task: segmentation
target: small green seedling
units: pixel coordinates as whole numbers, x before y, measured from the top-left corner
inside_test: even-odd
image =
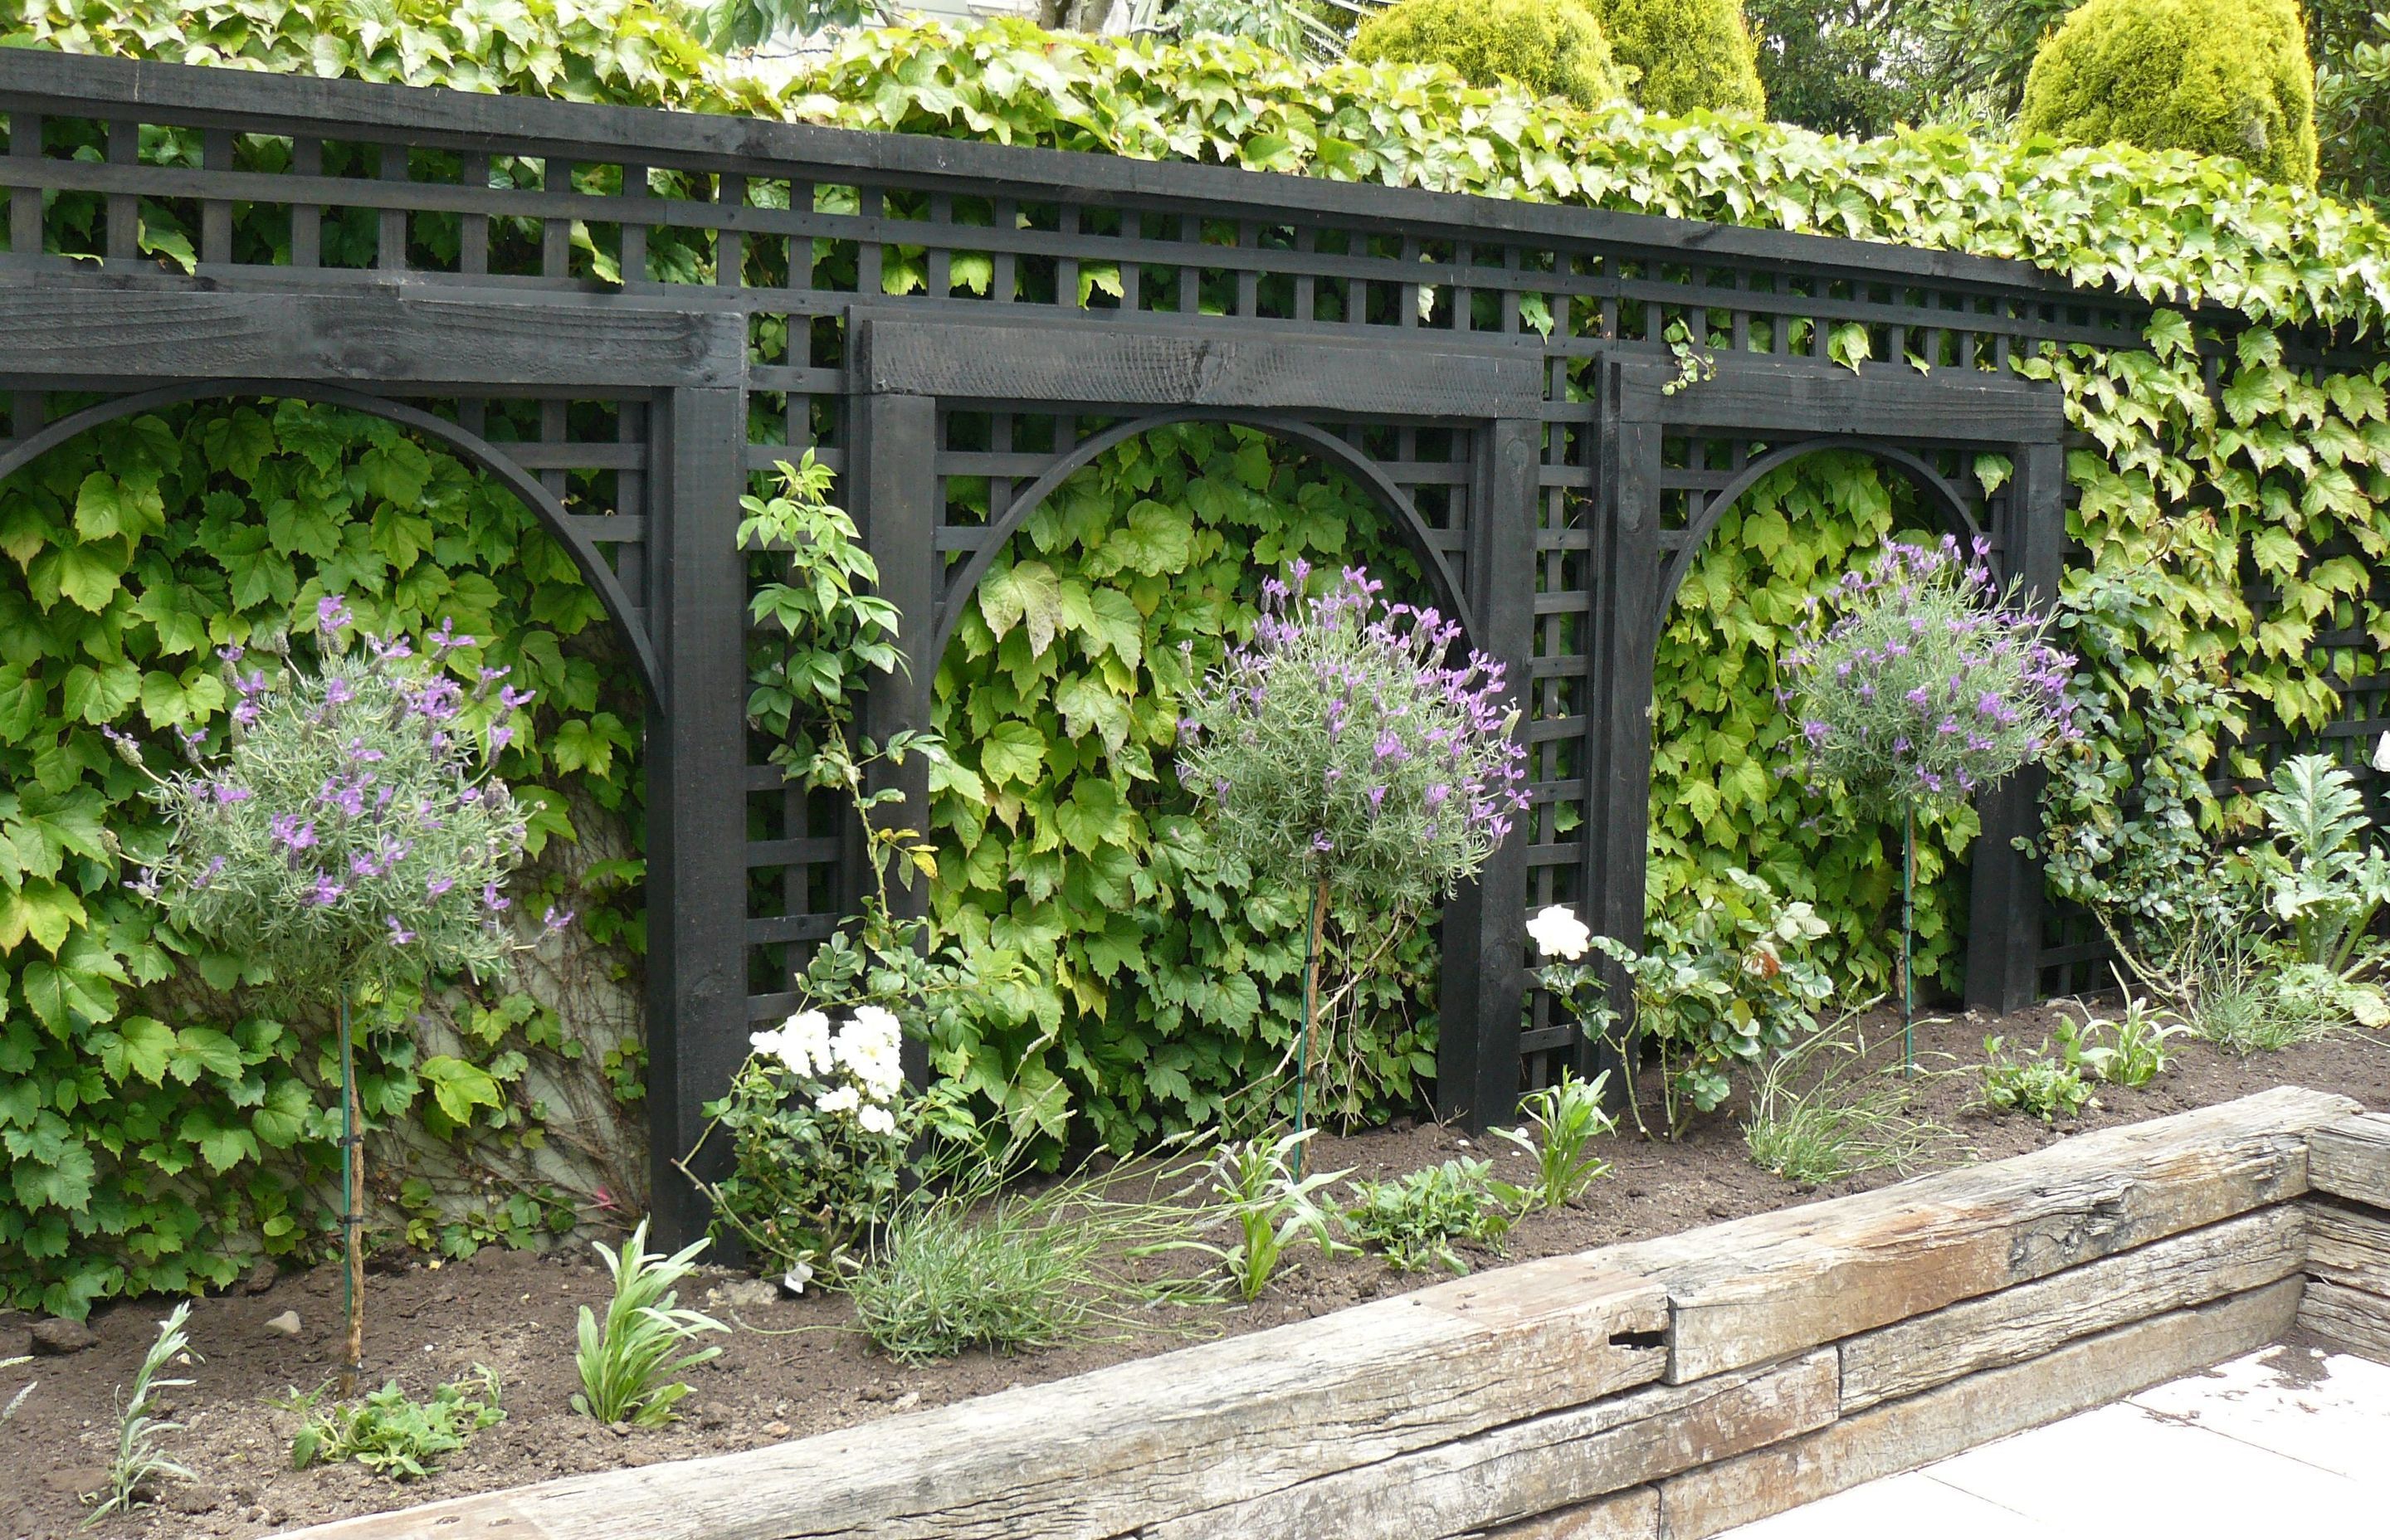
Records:
[[[2046,1123],[2075,1115],[2095,1103],[2091,1087],[2084,1079],[2081,1069],[2043,1055],[2024,1060],[2010,1057],[2003,1037],[1994,1035],[1985,1041],[1985,1062],[1982,1068],[1984,1106],[1995,1112],[2022,1111],[2037,1116]]]
[[[158,1446],[164,1435],[180,1431],[184,1425],[156,1416],[162,1391],[191,1386],[192,1380],[164,1377],[164,1370],[179,1357],[195,1362],[185,1329],[191,1306],[186,1300],[160,1323],[160,1331],[135,1377],[131,1391],[120,1403],[117,1449],[106,1469],[104,1487],[93,1495],[96,1504],[85,1522],[86,1528],[113,1513],[124,1512],[152,1496],[162,1479],[193,1479],[191,1470],[165,1456]]]
[[[1259,1296],[1280,1267],[1289,1250],[1307,1238],[1326,1257],[1343,1250],[1333,1235],[1333,1214],[1314,1200],[1318,1189],[1345,1176],[1348,1172],[1317,1173],[1300,1179],[1293,1174],[1301,1150],[1315,1130],[1305,1130],[1271,1140],[1251,1140],[1224,1146],[1214,1162],[1212,1190],[1238,1229],[1234,1246],[1204,1249],[1219,1255],[1240,1297],[1249,1302]]]
[[[1587,1152],[1592,1139],[1615,1133],[1619,1123],[1601,1105],[1608,1077],[1606,1071],[1587,1083],[1564,1069],[1558,1082],[1523,1097],[1519,1105],[1523,1123],[1515,1129],[1493,1129],[1494,1134],[1520,1149],[1537,1163],[1536,1181],[1526,1189],[1527,1209],[1556,1209],[1567,1204],[1612,1169],[1607,1160]]]

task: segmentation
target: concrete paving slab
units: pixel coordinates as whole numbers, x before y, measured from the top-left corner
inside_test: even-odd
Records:
[[[2246,1540],[2250,1534],[2289,1531],[2328,1535],[2390,1535],[2390,1368],[2355,1356],[2279,1346],[1901,1476],[1888,1478],[1732,1532],[1721,1540],[1868,1540],[1930,1535],[1935,1540],[2113,1540],[2118,1536],[2165,1536],[2166,1540]]]

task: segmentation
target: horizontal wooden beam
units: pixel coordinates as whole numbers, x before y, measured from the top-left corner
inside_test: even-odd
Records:
[[[1654,1278],[1667,1288],[1672,1308],[1669,1380],[1678,1383],[1799,1352],[2303,1196],[2307,1188],[2307,1136],[2357,1110],[2349,1097],[2283,1086],[2225,1104],[2076,1136],[2037,1152],[1918,1179],[1828,1203],[1798,1207],[1589,1254],[1609,1267]]]
[[[2295,1324],[2334,1348],[2390,1365],[2390,1298],[2322,1279],[2308,1283]]]
[[[1415,331],[1398,339],[1349,342],[1283,337],[1220,337],[1045,320],[1035,325],[901,319],[858,314],[854,388],[863,391],[1068,404],[1181,406],[1472,419],[1535,416],[1543,406],[1543,366],[1540,353],[1520,345],[1445,343]]]
[[[1835,1354],[1829,1348],[1769,1367],[1719,1376],[1694,1385],[1648,1387],[1315,1481],[1226,1508],[1197,1512],[1140,1531],[1140,1540],[1440,1540],[1573,1506],[1814,1431],[1835,1419],[1838,1401]]]
[[[1820,361],[1718,353],[1714,376],[1679,384],[1670,363],[1638,354],[1625,359],[1631,389],[1622,402],[1623,420],[1651,422],[1690,433],[1708,427],[1741,433],[1900,438],[1960,437],[1974,444],[2059,442],[2065,430],[2062,394],[2052,385],[1985,370],[1945,366],[1921,373],[1904,365],[1864,365],[1857,370]]]
[[[18,47],[0,51],[0,109],[485,150],[495,137],[578,160],[671,164],[828,182],[882,176],[995,198],[1191,206],[1225,218],[1304,216],[1355,229],[1437,228],[1449,239],[1479,243],[1513,239],[1612,247],[1629,256],[1693,263],[1708,258],[1879,282],[1907,280],[2043,303],[2088,302],[2146,308],[2129,295],[2084,291],[2027,263],[1937,250],[1536,202],[1213,166],[741,118],[71,55]]]
[[[2308,1226],[2306,1269],[2311,1277],[2375,1296],[2385,1332],[2390,1332],[2390,1216],[2372,1210],[2351,1208],[2320,1201],[2304,1204]]]
[[[0,283],[0,378],[109,379],[137,382],[216,379],[274,379],[359,384],[378,389],[550,386],[635,390],[743,384],[743,327],[735,314],[690,313],[625,296],[605,307],[559,306],[529,295],[520,300],[426,293],[402,282],[331,295],[231,293],[139,281],[43,277]]]
[[[1224,1507],[1648,1384],[1659,1375],[1664,1304],[1656,1287],[1569,1256],[1520,1264],[1262,1332],[779,1445],[712,1458],[576,1477],[306,1530],[309,1540],[522,1540],[523,1535],[579,1538],[617,1533],[631,1514],[641,1540],[1105,1540],[1189,1512]]]
[[[2315,1191],[2390,1211],[2390,1115],[2371,1112],[2317,1131],[2311,1141],[2310,1165],[2311,1182]]]
[[[2065,1341],[2276,1282],[2301,1272],[2307,1242],[2306,1216],[2296,1203],[2278,1205],[1897,1323],[1841,1342],[1843,1408],[1845,1414],[1985,1369],[2035,1357]]]

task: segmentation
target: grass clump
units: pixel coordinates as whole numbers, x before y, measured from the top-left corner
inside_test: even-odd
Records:
[[[1742,1127],[1747,1151],[1756,1166],[1807,1187],[1881,1169],[1907,1174],[1928,1161],[1956,1137],[1947,1127],[1911,1112],[1918,1082],[1897,1077],[1890,1066],[1877,1064],[1864,1037],[1844,1032],[1839,1024],[1818,1033],[1764,1068],[1756,1079],[1748,1117]]]
[[[124,1512],[153,1495],[158,1485],[166,1479],[192,1480],[191,1470],[164,1455],[159,1446],[164,1435],[182,1430],[182,1424],[157,1416],[161,1392],[191,1386],[192,1380],[164,1376],[170,1364],[188,1354],[188,1341],[185,1328],[191,1307],[186,1300],[160,1323],[160,1332],[136,1372],[129,1393],[120,1399],[117,1447],[106,1469],[104,1485],[94,1496],[96,1504],[85,1521],[86,1528],[110,1514]]]
[[[1523,1190],[1494,1176],[1489,1161],[1456,1159],[1387,1181],[1364,1180],[1352,1184],[1356,1200],[1344,1213],[1354,1236],[1381,1252],[1395,1269],[1410,1273],[1437,1264],[1457,1274],[1467,1274],[1470,1265],[1454,1251],[1456,1241],[1497,1246],[1508,1233],[1526,1201]]]
[[[2191,1024],[2200,1036],[2238,1056],[2278,1051],[2328,1037],[2350,1018],[2343,998],[2349,986],[2336,974],[2319,965],[2297,963],[2269,968],[2236,952],[2214,963],[2203,976]]]
[[[1137,1174],[1080,1174],[1035,1192],[1004,1191],[998,1166],[942,1187],[923,1187],[901,1200],[846,1282],[859,1328],[878,1348],[901,1363],[919,1364],[954,1356],[972,1347],[1015,1353],[1098,1339],[1153,1324],[1140,1313],[1154,1304],[1193,1292],[1188,1278],[1143,1277],[1136,1264],[1166,1251],[1201,1248],[1196,1237],[1209,1218],[1201,1209],[1165,1200],[1124,1200],[1116,1195]],[[1148,1171],[1157,1187],[1184,1169]]]
[[[719,1346],[681,1353],[700,1332],[726,1332],[728,1328],[700,1313],[676,1307],[675,1287],[693,1268],[695,1257],[709,1242],[701,1238],[669,1257],[645,1251],[648,1225],[642,1219],[619,1253],[600,1242],[595,1244],[614,1279],[615,1290],[602,1324],[586,1305],[579,1310],[576,1363],[584,1390],[570,1398],[573,1409],[605,1423],[653,1428],[676,1418],[674,1407],[692,1388],[671,1378],[720,1354]]]
[[[427,1401],[408,1399],[394,1380],[353,1403],[318,1410],[315,1404],[320,1392],[292,1397],[287,1405],[308,1415],[291,1447],[293,1469],[353,1460],[392,1481],[423,1478],[437,1469],[441,1458],[462,1448],[472,1434],[506,1419],[498,1377],[489,1367],[477,1365],[466,1374],[437,1388]]]

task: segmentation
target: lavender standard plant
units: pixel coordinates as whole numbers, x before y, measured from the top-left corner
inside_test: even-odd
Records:
[[[504,885],[521,854],[525,826],[508,787],[489,773],[488,761],[510,740],[532,693],[506,685],[507,670],[475,667],[475,641],[444,623],[418,648],[405,638],[359,635],[346,601],[328,596],[315,608],[316,669],[298,667],[276,640],[272,672],[238,646],[221,649],[232,705],[228,742],[194,728],[180,738],[191,768],[154,779],[150,791],[171,832],[163,851],[133,882],[180,930],[265,968],[279,985],[330,996],[338,1007],[344,1133],[343,1229],[350,1295],[345,1373],[353,1380],[362,1354],[362,1273],[358,1238],[363,1177],[349,1006],[358,992],[442,972],[486,976],[516,947]],[[143,765],[141,749],[128,735],[111,734],[127,760]]]
[[[1283,580],[1268,579],[1252,644],[1236,649],[1201,685],[1180,725],[1179,774],[1206,814],[1214,843],[1263,882],[1286,884],[1307,895],[1309,911],[1297,1094],[1297,1127],[1302,1128],[1318,1007],[1319,938],[1334,901],[1374,912],[1390,938],[1483,866],[1525,805],[1523,750],[1511,737],[1519,713],[1508,701],[1503,664],[1477,651],[1456,662],[1462,628],[1434,610],[1382,603],[1382,585],[1358,568],[1347,569],[1319,595],[1304,593],[1313,570],[1298,559]]]
[[[1996,586],[1986,562],[1989,546],[1979,538],[1968,553],[1947,535],[1936,546],[1891,543],[1867,571],[1845,573],[1829,604],[1813,599],[1798,642],[1787,660],[1792,682],[1782,698],[1794,710],[1809,784],[1868,812],[1899,812],[1903,829],[1902,980],[1905,1043],[1915,1007],[1911,960],[1916,818],[1921,812],[1949,808],[2022,767],[2041,761],[2075,733],[2066,687],[2075,660],[2045,642],[2049,621]]]

